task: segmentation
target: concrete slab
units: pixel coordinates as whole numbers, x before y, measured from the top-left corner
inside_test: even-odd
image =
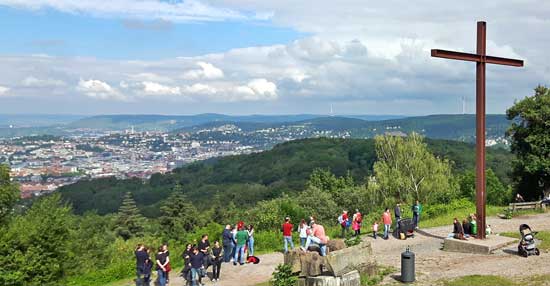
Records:
[[[483,240],[472,238],[467,239],[469,240],[460,240],[452,238],[448,238],[444,239],[443,246],[443,251],[449,251],[466,253],[483,254],[490,254],[494,251],[500,249],[517,241],[517,239],[506,237],[504,236],[492,235]]]

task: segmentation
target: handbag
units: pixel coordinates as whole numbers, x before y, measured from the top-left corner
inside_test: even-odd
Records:
[[[168,263],[165,267],[165,272],[170,272],[172,270],[171,267],[170,263]]]

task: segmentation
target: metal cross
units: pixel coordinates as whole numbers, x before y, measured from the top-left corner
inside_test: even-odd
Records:
[[[486,22],[477,22],[477,53],[474,54],[435,49],[431,49],[431,56],[450,59],[476,62],[476,205],[478,234],[478,238],[483,239],[487,236],[485,235],[486,225],[486,214],[485,210],[486,198],[485,159],[485,124],[486,98],[485,93],[486,87],[485,72],[487,63],[492,64],[505,65],[519,67],[523,66],[523,60],[495,57],[486,55]]]

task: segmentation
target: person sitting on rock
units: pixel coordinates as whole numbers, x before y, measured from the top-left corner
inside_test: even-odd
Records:
[[[469,221],[465,219],[462,222],[463,232],[464,230],[464,235],[467,239],[471,234],[471,225]]]
[[[326,245],[329,239],[326,235],[324,227],[322,225],[318,224],[314,221],[313,221],[311,230],[311,234],[308,237],[306,241],[305,247],[301,248],[303,251],[307,251],[312,242],[318,244],[321,251],[321,256],[326,256]]]
[[[454,218],[453,225],[453,236],[455,239],[466,240],[467,240],[464,235],[464,230],[461,223],[459,222],[457,218]]]

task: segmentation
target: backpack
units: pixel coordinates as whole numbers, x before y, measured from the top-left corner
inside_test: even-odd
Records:
[[[359,224],[360,223],[362,222],[362,217],[361,213],[357,213],[356,220]]]
[[[340,215],[338,218],[338,222],[339,224],[343,224],[344,223],[343,216],[344,215]]]

